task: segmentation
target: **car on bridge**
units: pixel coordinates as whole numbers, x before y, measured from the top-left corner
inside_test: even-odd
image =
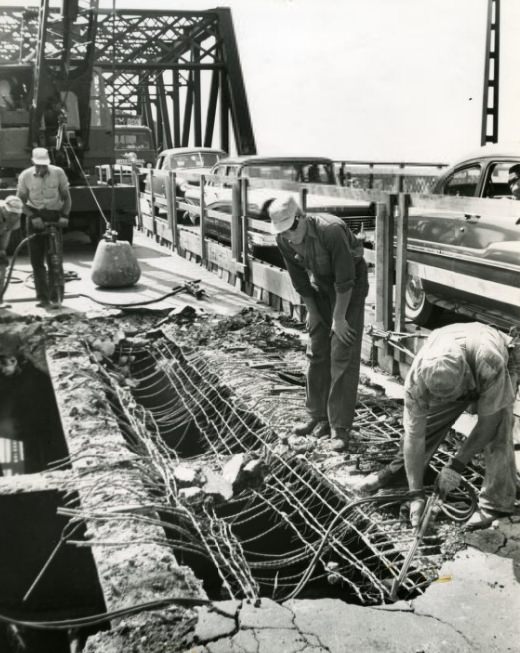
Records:
[[[150,186],[150,176],[146,179],[144,187],[145,192],[153,190],[156,211],[166,213],[166,193],[165,186],[169,178],[169,172],[173,171],[176,175],[176,186],[175,193],[177,197],[183,198],[186,190],[191,187],[197,188],[200,184],[200,178],[202,174],[207,174],[220,159],[227,157],[227,153],[219,149],[203,147],[182,147],[167,149],[159,153],[153,172]]]
[[[248,201],[247,216],[263,223],[269,223],[268,206],[273,199],[289,194],[299,196],[295,191],[269,187],[269,180],[336,186],[338,183],[332,160],[324,157],[286,156],[268,156],[252,155],[231,157],[221,160],[212,167],[210,175],[217,177],[207,181],[204,188],[205,209],[230,215],[232,208],[232,189],[234,181],[245,178],[266,180],[262,189],[255,186],[249,188],[247,195]],[[330,196],[316,192],[309,192],[306,197],[306,207],[309,212],[328,212],[343,218],[355,233],[373,232],[375,224],[375,206],[370,202]],[[228,245],[231,239],[230,221],[210,214],[206,216],[206,235]],[[259,230],[261,225],[256,221],[257,228],[248,230],[250,248],[254,252],[262,248],[276,247],[275,238],[265,226]],[[197,222],[200,217],[200,189],[190,188],[185,191],[185,202],[191,206],[189,212],[192,222]]]
[[[412,272],[408,276],[406,290],[406,315],[419,325],[427,324],[438,305],[499,326],[518,324],[520,320],[520,203],[515,202],[508,183],[509,169],[520,162],[520,143],[512,146],[489,145],[453,165],[440,176],[433,188],[433,193],[467,200],[438,205],[434,208],[421,208],[421,199],[412,200],[409,217],[407,250]],[[485,198],[493,198],[496,203],[478,201]]]

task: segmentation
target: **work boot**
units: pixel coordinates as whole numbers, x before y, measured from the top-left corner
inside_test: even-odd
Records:
[[[493,510],[480,508],[476,510],[464,526],[465,530],[471,531],[485,529],[491,527],[495,521],[508,515],[505,513]]]
[[[295,435],[302,436],[310,435],[314,431],[315,427],[320,423],[319,419],[311,418],[306,422],[298,424],[294,427],[293,432]]]
[[[348,445],[350,438],[350,428],[336,427],[332,428],[331,435],[331,439],[338,439],[343,442],[345,447]]]
[[[324,420],[318,422],[313,432],[313,435],[318,438],[325,437],[331,434],[331,430],[330,425],[328,421]]]

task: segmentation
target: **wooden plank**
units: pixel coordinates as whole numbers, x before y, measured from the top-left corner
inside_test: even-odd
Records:
[[[399,332],[405,332],[406,302],[407,260],[408,218],[408,209],[410,202],[409,194],[403,193],[399,193],[399,209],[397,225],[396,260],[395,314],[395,329]]]
[[[267,288],[273,293],[282,298],[287,300],[292,303],[297,304],[301,303],[300,297],[293,287],[288,274],[286,271],[260,262],[256,260],[250,260],[249,266],[250,272],[250,279],[255,285]]]
[[[203,262],[205,262],[207,257],[206,245],[205,230],[206,225],[205,198],[205,176],[201,174],[200,181],[200,220],[199,224],[200,228],[200,255]]]

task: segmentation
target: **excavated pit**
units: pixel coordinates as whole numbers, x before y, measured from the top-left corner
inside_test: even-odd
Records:
[[[65,440],[53,391],[57,393],[61,412],[66,409],[68,426],[76,421],[85,425],[78,437],[88,437],[88,420],[102,420],[103,410],[114,416],[130,450],[121,463],[130,471],[128,486],[119,488],[133,497],[132,475],[143,479],[143,489],[135,499],[147,505],[145,514],[164,534],[153,541],[173,554],[178,564],[189,566],[201,581],[210,600],[268,597],[281,602],[291,598],[337,598],[363,606],[388,602],[391,583],[401,565],[413,535],[400,518],[398,502],[390,498],[357,504],[358,496],[327,473],[327,455],[322,465],[311,449],[298,453],[279,437],[262,410],[258,410],[258,386],[249,363],[264,366],[272,356],[278,369],[280,356],[269,327],[264,329],[266,350],[232,356],[226,349],[243,347],[223,333],[227,348],[198,346],[209,337],[194,331],[178,340],[157,330],[134,330],[135,335],[109,337],[112,326],[109,320],[95,328],[103,339],[101,350],[88,335],[78,347],[78,323],[60,325],[60,349],[53,350],[60,363],[61,375],[54,374],[54,390],[41,365],[34,365],[31,356],[24,360],[24,396],[38,395],[25,416],[20,409],[17,436],[23,444],[24,462],[17,473],[38,472],[61,458],[60,469],[67,468]],[[0,611],[28,619],[53,619],[102,612],[105,604],[90,549],[65,543],[36,586],[29,603],[21,600],[61,535],[66,519],[56,513],[63,504],[63,495],[57,492],[32,492],[25,495],[0,496],[0,508],[7,533],[14,533],[3,555],[5,591],[0,593]],[[349,463],[364,473],[378,468],[395,453],[399,437],[398,427],[390,427],[396,407],[383,401],[359,404],[355,418],[362,436],[364,423],[377,437],[355,439],[347,452]],[[436,576],[442,556],[442,537],[433,533],[426,538],[401,589],[400,598],[411,598],[422,592]],[[24,641],[27,651],[69,651],[69,636],[38,634],[34,648],[29,630]],[[101,438],[100,456],[83,462],[81,469],[101,467],[109,479],[114,464],[114,488],[125,482],[117,474],[118,458],[106,457]],[[69,391],[89,382],[89,374],[97,389],[84,406],[69,398]],[[103,523],[103,512],[77,506],[78,523]],[[17,633],[0,628],[0,650],[15,651]],[[300,394],[279,402],[281,414],[290,412],[290,401],[303,406],[303,388],[295,388]],[[135,526],[134,513],[126,513],[127,498],[116,510],[124,531],[124,519]],[[30,455],[30,434],[39,433],[44,450]],[[75,371],[75,362],[79,349],[86,358],[86,377]],[[453,446],[442,449],[433,464],[437,468],[449,459]],[[1,419],[14,411],[8,391]],[[23,572],[7,563],[15,550]],[[267,373],[261,372],[265,388],[274,383]],[[68,540],[84,540],[83,527]],[[83,335],[94,327],[80,323]],[[32,411],[39,429],[31,429]]]
[[[81,523],[72,528],[67,518],[58,514],[60,507],[77,505],[77,497],[65,496],[57,491],[41,491],[0,496],[0,518],[4,535],[0,540],[0,613],[23,620],[52,621],[86,616],[104,611],[104,602],[95,565],[90,550],[63,543],[58,548],[56,553],[37,581],[33,586],[63,535],[68,533],[73,539],[82,540],[86,530]],[[49,631],[10,626],[0,624],[0,651],[7,653],[23,651],[27,653],[70,653],[70,634],[66,631]],[[81,631],[75,635],[85,638],[100,628]]]
[[[37,473],[46,469],[54,462],[66,457],[67,450],[51,381],[46,373],[39,369],[29,360],[19,357],[17,369],[11,376],[0,375],[0,434],[0,476]]]
[[[166,509],[156,508],[177,561],[192,567],[211,599],[269,597],[281,601],[297,596],[306,598],[331,597],[366,606],[387,601],[391,584],[413,536],[399,515],[399,500],[371,501],[350,507],[357,499],[351,492],[329,481],[314,464],[302,456],[276,450],[280,442],[275,432],[254,412],[237,399],[203,354],[183,349],[168,339],[123,341],[107,367],[111,381],[108,392],[126,438],[133,450],[155,460],[153,474],[160,470],[161,483],[152,484],[152,492],[157,499],[175,495]],[[435,565],[441,557],[441,539],[434,534],[426,538],[421,553],[401,589],[402,598],[417,596],[435,577]],[[238,476],[227,484],[225,464],[237,457],[262,471],[244,480]],[[178,481],[170,475],[185,459],[200,481]],[[379,459],[391,456],[396,446],[396,441],[382,443]],[[160,485],[167,476],[171,484]],[[208,483],[218,486],[208,492]]]

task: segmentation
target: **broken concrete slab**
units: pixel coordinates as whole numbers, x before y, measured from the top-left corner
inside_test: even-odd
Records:
[[[257,603],[244,602],[239,614],[239,623],[242,628],[291,628],[293,624],[293,615],[290,610],[270,599],[265,598]]]
[[[332,599],[318,600],[287,601],[284,606],[290,608],[294,615],[294,624],[302,633],[315,635],[324,649],[333,653],[343,653],[347,651],[358,651],[394,653],[415,653],[422,651],[429,653],[469,653],[474,651],[466,639],[449,624],[407,612],[403,613],[350,605]]]
[[[520,607],[520,587],[511,560],[476,550],[471,548],[460,553],[451,561],[445,563],[439,573],[440,577],[451,578],[451,582],[433,583],[423,595],[413,601],[416,616],[425,616],[451,627],[468,642],[471,651],[484,653],[520,650],[520,624],[516,616]]]
[[[205,606],[198,609],[198,620],[195,629],[194,638],[196,643],[202,643],[209,642],[232,635],[238,629],[237,625],[236,616],[240,605],[240,601],[227,601],[218,603],[218,612],[212,610]]]

